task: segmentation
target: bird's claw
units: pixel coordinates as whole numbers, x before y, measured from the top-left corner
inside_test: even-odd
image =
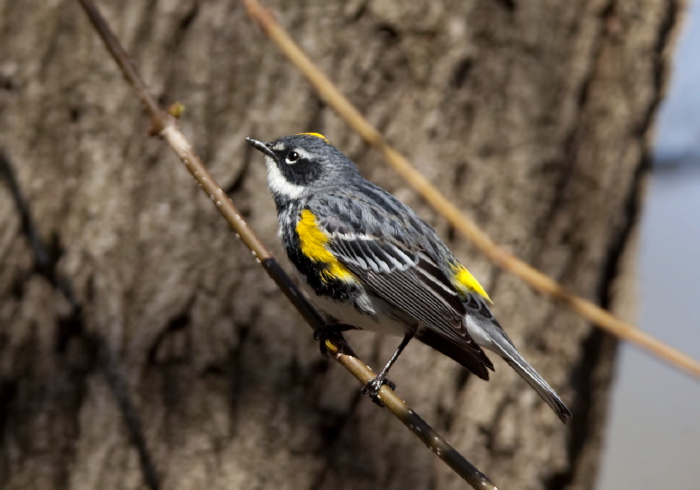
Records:
[[[379,406],[382,407],[384,406],[379,393],[383,385],[388,386],[392,391],[396,389],[396,384],[390,380],[380,375],[371,380],[363,386],[362,390],[361,390],[363,394],[367,394],[372,401]]]
[[[346,343],[342,335],[342,332],[355,328],[345,324],[328,324],[316,329],[313,334],[315,340],[319,342],[319,347],[322,354],[326,357],[335,357],[328,351],[327,342],[330,339],[333,344],[342,346],[341,352],[355,355]]]

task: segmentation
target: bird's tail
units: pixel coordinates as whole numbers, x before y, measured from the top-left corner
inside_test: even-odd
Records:
[[[555,412],[565,424],[571,419],[572,415],[570,411],[557,394],[550,386],[524,358],[512,347],[512,352],[502,356],[507,363],[534,389],[547,403]]]
[[[431,329],[420,329],[416,334],[416,338],[434,349],[451,358],[469,370],[480,378],[485,380],[489,380],[489,374],[487,369],[494,370],[493,365],[486,355],[480,348],[475,356],[474,346],[464,345],[460,345],[449,338]]]
[[[557,394],[530,364],[520,354],[497,322],[493,320],[479,322],[468,318],[468,328],[470,333],[480,345],[500,355],[548,404],[565,424],[573,417],[570,411]],[[475,326],[477,331],[473,331]]]

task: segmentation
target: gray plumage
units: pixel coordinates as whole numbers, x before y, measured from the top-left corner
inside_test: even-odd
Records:
[[[404,335],[404,341],[378,378],[380,387],[389,368],[404,346],[413,336],[458,362],[482,379],[487,379],[493,366],[481,347],[497,353],[528,382],[565,423],[571,418],[571,413],[554,391],[520,354],[494,317],[480,291],[459,281],[456,273],[463,267],[435,231],[406,206],[384,190],[364,179],[350,160],[318,134],[304,134],[281,138],[268,144],[248,139],[251,144],[266,155],[269,187],[277,206],[281,235],[290,259],[304,279],[312,301],[333,318],[356,327],[386,334]]]

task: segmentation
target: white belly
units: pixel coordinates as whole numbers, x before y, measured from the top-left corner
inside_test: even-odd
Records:
[[[339,322],[348,324],[363,330],[367,330],[386,335],[402,336],[406,333],[407,327],[401,322],[386,313],[389,307],[384,301],[375,297],[364,296],[364,301],[371,309],[375,311],[374,315],[366,314],[360,311],[349,303],[336,301],[328,297],[316,295],[314,291],[307,285],[304,278],[300,277],[301,284],[309,299],[315,307],[336,319]]]

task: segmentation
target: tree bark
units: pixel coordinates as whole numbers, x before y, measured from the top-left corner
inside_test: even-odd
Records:
[[[0,471],[2,488],[83,489],[254,489],[463,488],[465,484],[387,414],[360,395],[357,383],[319,353],[309,331],[162,142],[147,137],[148,121],[76,2],[0,1],[0,149],[7,157],[0,194]],[[583,296],[629,315],[630,266],[653,120],[668,72],[668,49],[684,2],[661,0],[569,2],[504,0],[417,2],[377,1],[270,3],[281,23],[363,112],[435,183],[500,243]],[[566,428],[528,386],[500,359],[489,383],[470,376],[459,365],[414,341],[391,372],[400,394],[499,486],[508,489],[592,489],[599,463],[616,341],[489,263],[412,193],[324,103],[247,17],[240,2],[179,0],[155,2],[99,0],[98,4],[153,90],[165,102],[180,101],[187,107],[181,125],[251,224],[279,255],[274,206],[266,190],[263,159],[246,146],[244,135],[266,140],[303,131],[322,132],[355,161],[364,174],[416,208],[445,238],[495,299],[495,313],[523,354],[566,400],[575,415]],[[348,336],[354,347],[375,369],[381,367],[400,340],[359,333]]]

